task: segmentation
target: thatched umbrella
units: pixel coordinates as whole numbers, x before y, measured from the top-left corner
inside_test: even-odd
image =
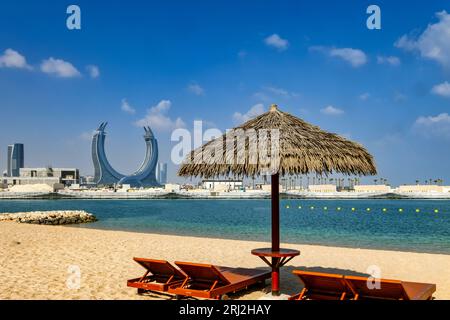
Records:
[[[221,137],[212,140],[190,153],[179,169],[178,176],[191,176],[207,178],[228,175],[252,177],[271,174],[272,216],[272,252],[280,251],[279,226],[279,176],[315,173],[320,174],[341,173],[345,174],[366,175],[376,174],[376,169],[373,158],[360,144],[348,140],[336,134],[326,132],[317,127],[278,109],[277,105],[272,105],[269,111],[253,119],[230,131]],[[272,283],[272,290],[278,291],[274,284],[278,285],[278,270],[273,270]]]

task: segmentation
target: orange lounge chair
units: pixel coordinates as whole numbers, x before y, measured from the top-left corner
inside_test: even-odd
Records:
[[[146,269],[145,273],[142,277],[133,279],[127,281],[127,286],[137,288],[139,293],[143,293],[146,291],[150,291],[167,292],[170,285],[181,284],[187,277],[185,274],[165,260],[159,260],[140,258],[134,258],[132,259]]]
[[[342,275],[323,273],[294,270],[293,273],[303,282],[304,286],[303,290],[299,293],[289,298],[289,300],[304,300],[308,299],[315,300],[342,300],[347,299],[353,296],[352,292],[345,281],[344,276]]]
[[[183,262],[174,262],[188,277],[180,284],[170,285],[168,292],[180,296],[185,296],[212,299],[227,299],[227,294],[236,292],[245,289],[251,285],[258,283],[264,283],[266,279],[270,278],[271,274],[269,271],[265,271],[254,269],[237,268],[221,267],[208,264],[202,264]]]
[[[368,277],[345,276],[345,280],[353,292],[355,292],[355,300],[377,299],[390,300],[431,300],[433,294],[436,290],[436,284],[431,284],[423,283],[409,282],[394,280],[379,279],[380,283],[380,288],[369,288],[367,284]]]

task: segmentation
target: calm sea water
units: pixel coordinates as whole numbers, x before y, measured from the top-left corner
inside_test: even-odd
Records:
[[[440,253],[450,254],[450,200],[281,200],[281,242],[305,244],[313,244]],[[0,212],[13,212],[43,210],[64,210],[74,209],[85,210],[96,215],[100,220],[95,223],[80,225],[79,227],[193,236],[270,241],[270,200],[35,200],[29,201],[20,200],[16,201],[0,201]]]

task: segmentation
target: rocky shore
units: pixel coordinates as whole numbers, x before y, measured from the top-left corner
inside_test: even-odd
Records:
[[[60,225],[77,224],[93,222],[97,221],[97,218],[93,215],[85,211],[36,211],[34,212],[4,213],[0,213],[0,221],[13,221],[19,223],[37,224],[50,225]]]

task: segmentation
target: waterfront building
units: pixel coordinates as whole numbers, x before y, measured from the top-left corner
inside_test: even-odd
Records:
[[[3,177],[2,180],[3,184],[10,186],[21,185],[47,185],[57,190],[73,184],[78,184],[80,180],[79,169],[75,168],[56,168],[48,167],[46,168],[20,168],[18,176],[8,177]]]
[[[164,186],[164,190],[170,192],[179,192],[181,190],[181,186],[178,184],[167,184],[167,182]]]
[[[396,191],[402,193],[446,193],[450,192],[450,186],[427,185],[402,185],[397,188]]]
[[[7,155],[7,176],[10,177],[19,177],[20,173],[20,169],[24,167],[24,145],[20,143],[16,143],[8,146]]]
[[[165,185],[167,182],[167,163],[158,163],[156,171],[156,174],[157,180],[161,185]]]
[[[239,190],[243,188],[243,180],[225,180],[227,179],[222,180],[218,179],[219,180],[204,180],[202,181],[202,185],[203,189],[205,189],[215,191],[226,191]]]
[[[335,185],[323,184],[325,185],[310,185],[309,184],[308,189],[310,192],[327,193],[332,193],[337,192],[337,189]]]
[[[386,185],[354,185],[354,191],[357,192],[369,192],[367,193],[374,192],[384,192],[388,193],[391,192],[391,187]]]
[[[94,180],[97,185],[121,185],[128,184],[133,187],[155,187],[160,185],[156,179],[156,167],[158,159],[158,146],[157,141],[150,127],[144,127],[145,133],[144,138],[146,146],[146,153],[144,161],[139,169],[129,176],[126,176],[116,171],[110,164],[106,156],[104,144],[105,144],[106,134],[105,129],[107,125],[107,122],[101,124],[95,132],[93,136],[91,149],[94,168],[95,173]]]

